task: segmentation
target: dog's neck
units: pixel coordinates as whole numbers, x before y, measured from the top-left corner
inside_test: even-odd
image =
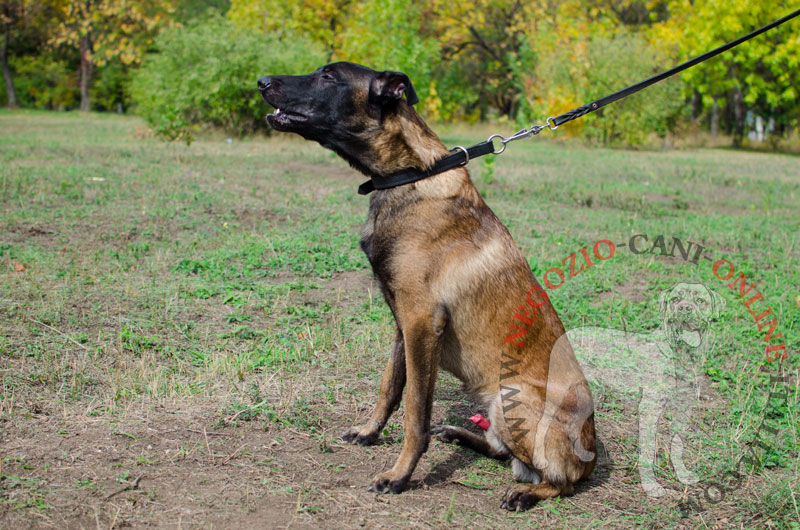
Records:
[[[423,169],[431,167],[440,159],[448,155],[449,151],[436,135],[410,106],[399,101],[396,108],[390,110],[382,117],[380,125],[366,128],[356,134],[356,138],[350,137],[340,141],[321,142],[324,146],[333,150],[359,171],[368,177],[381,177],[412,168]]]
[[[448,150],[438,137],[419,116],[414,109],[401,101],[397,106],[397,110],[384,118],[381,129],[377,136],[377,141],[372,144],[371,169],[374,174],[384,176],[410,168],[423,169],[431,167],[440,159],[448,155]]]
[[[399,102],[396,108],[386,113],[378,126],[367,127],[343,140],[330,138],[319,142],[325,147],[333,150],[354,168],[370,178],[379,178],[410,169],[424,170],[434,166],[436,162],[448,156],[450,152],[438,137],[414,110],[404,102]],[[464,195],[475,201],[480,196],[470,181],[466,167],[457,167],[410,184],[375,192],[372,197],[388,193],[398,200],[409,193],[415,197],[421,194],[432,198],[459,195]]]

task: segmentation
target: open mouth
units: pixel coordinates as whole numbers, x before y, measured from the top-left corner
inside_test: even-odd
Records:
[[[700,346],[702,342],[703,338],[703,334],[700,330],[692,329],[681,329],[678,333],[678,337],[683,343],[692,348],[696,348]]]
[[[673,331],[675,339],[692,348],[696,348],[702,344],[705,330],[705,327],[701,327],[697,324],[692,322],[678,322]]]
[[[307,121],[308,117],[305,115],[295,112],[283,110],[276,108],[275,112],[267,115],[267,121],[272,127],[278,129],[288,127],[294,124],[301,123]]]

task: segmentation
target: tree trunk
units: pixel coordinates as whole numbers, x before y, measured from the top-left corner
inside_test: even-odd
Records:
[[[746,114],[743,99],[743,95],[740,87],[736,86],[732,90],[733,118],[734,118],[733,129],[733,145],[736,147],[741,147],[744,135]]]
[[[693,90],[692,102],[691,119],[693,122],[697,120],[701,117],[703,112],[702,101],[702,97],[698,90]]]
[[[717,137],[719,130],[719,105],[716,96],[713,100],[711,111],[710,132],[712,136]]]
[[[81,38],[80,45],[80,57],[81,61],[80,68],[80,92],[81,96],[80,111],[87,113],[90,109],[89,88],[91,81],[93,70],[93,65],[92,60],[89,54],[91,50],[91,45],[88,34]]]
[[[7,108],[14,108],[18,107],[18,102],[14,85],[13,78],[8,62],[8,51],[10,36],[10,26],[6,24],[5,28],[3,45],[0,51],[0,63],[2,63],[2,71],[6,86],[7,102]]]

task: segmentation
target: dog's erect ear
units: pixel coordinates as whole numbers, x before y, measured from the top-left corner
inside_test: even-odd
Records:
[[[667,307],[668,303],[668,297],[674,289],[676,287],[674,286],[670,288],[661,292],[659,296],[659,305],[660,311],[662,315],[666,314]]]
[[[369,101],[380,105],[384,105],[388,103],[402,99],[403,95],[406,94],[406,101],[408,105],[413,105],[417,103],[418,99],[410,80],[407,75],[399,72],[388,71],[384,71],[373,78],[370,85]]]
[[[716,319],[720,317],[721,311],[726,307],[726,300],[718,293],[707,288],[708,291],[712,298],[712,317]]]

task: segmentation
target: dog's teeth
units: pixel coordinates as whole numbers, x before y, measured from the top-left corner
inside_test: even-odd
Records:
[[[280,109],[276,109],[276,110],[275,114],[277,115],[281,113],[281,110]]]

